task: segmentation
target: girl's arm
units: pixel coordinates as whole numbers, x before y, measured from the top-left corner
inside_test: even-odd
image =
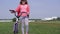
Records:
[[[16,12],[20,12],[20,5],[18,5],[18,6],[15,10]]]
[[[29,17],[30,12],[30,8],[28,4],[27,9],[27,16]]]
[[[28,4],[27,9],[27,13],[29,16],[30,12],[30,8]]]
[[[17,12],[17,16],[20,16],[20,5],[18,5],[18,7],[14,10]]]

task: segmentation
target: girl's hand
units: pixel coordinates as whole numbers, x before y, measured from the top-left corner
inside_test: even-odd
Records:
[[[29,18],[29,15],[26,16]]]

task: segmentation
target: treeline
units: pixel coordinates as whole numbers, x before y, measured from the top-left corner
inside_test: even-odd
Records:
[[[28,19],[30,20],[34,20],[36,22],[43,20],[41,19]],[[52,19],[52,21],[57,20],[59,20],[60,22],[60,17],[56,18],[58,19]],[[12,21],[15,22],[16,20],[16,18],[13,18]],[[50,21],[51,21],[51,20],[50,19]]]
[[[52,19],[55,20],[59,20],[60,22],[60,17],[56,18],[58,19]]]

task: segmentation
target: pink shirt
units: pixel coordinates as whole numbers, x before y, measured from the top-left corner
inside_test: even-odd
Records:
[[[29,10],[29,5],[27,4],[23,5],[19,5],[16,9],[16,10],[18,14],[19,17],[20,15],[22,16],[27,16],[27,14],[31,13],[29,12],[30,8]],[[27,13],[24,13],[21,12],[25,12]],[[20,14],[23,13],[22,14],[23,15]]]

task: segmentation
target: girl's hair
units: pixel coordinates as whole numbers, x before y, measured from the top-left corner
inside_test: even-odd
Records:
[[[21,5],[23,1],[24,2],[26,3],[24,4],[28,4],[27,0],[21,0],[20,3]]]

